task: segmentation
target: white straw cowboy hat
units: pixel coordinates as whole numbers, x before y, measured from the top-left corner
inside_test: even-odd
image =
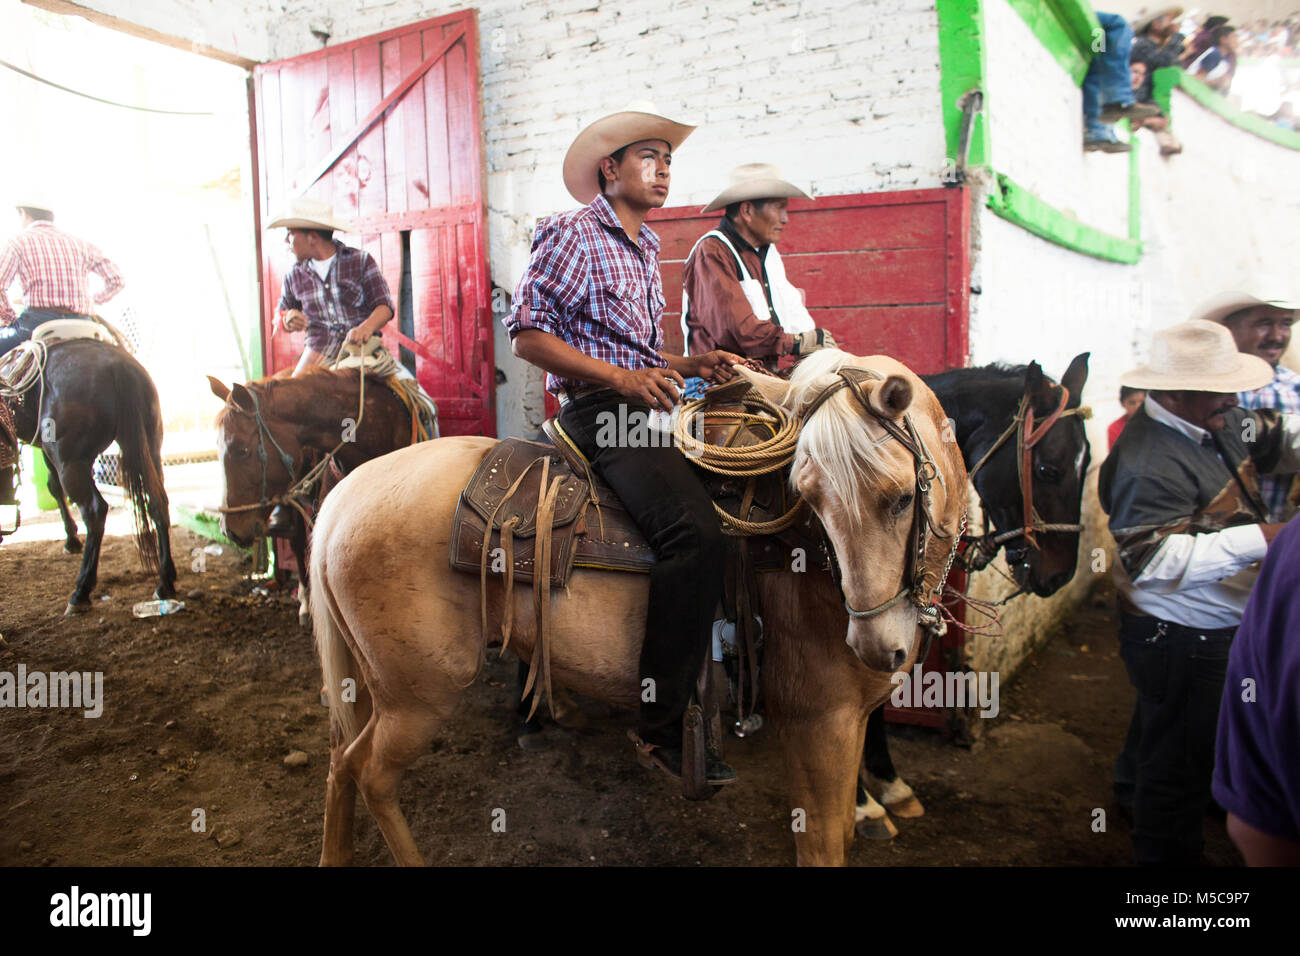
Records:
[[[1195,318],[1212,322],[1221,323],[1238,311],[1259,306],[1267,306],[1290,311],[1300,309],[1300,301],[1288,294],[1280,284],[1274,281],[1265,280],[1246,288],[1240,288],[1219,294],[1201,303],[1191,314]]]
[[[729,174],[729,185],[701,211],[708,213],[740,201],[784,198],[810,198],[803,190],[781,178],[779,168],[773,164],[751,163],[734,167]]]
[[[303,197],[299,197],[290,200],[287,205],[274,220],[269,223],[266,228],[315,229],[348,232],[351,227],[349,223],[336,217],[331,205],[322,201]]]
[[[1145,390],[1181,390],[1226,393],[1254,390],[1272,382],[1274,369],[1263,359],[1238,351],[1232,335],[1223,325],[1198,318],[1154,332],[1148,363],[1120,376],[1120,385]]]
[[[563,163],[563,177],[566,188],[575,199],[584,204],[591,202],[600,191],[597,175],[601,159],[630,144],[645,140],[664,140],[674,152],[696,127],[670,120],[659,114],[653,104],[647,101],[636,101],[627,105],[623,110],[600,118],[581,131],[570,146]]]
[[[1144,11],[1139,17],[1132,22],[1132,28],[1135,35],[1141,35],[1158,19],[1163,16],[1175,18],[1181,17],[1184,12],[1184,7],[1177,5],[1171,5],[1160,8],[1148,13]]]

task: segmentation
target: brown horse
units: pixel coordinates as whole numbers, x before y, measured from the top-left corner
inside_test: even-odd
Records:
[[[147,371],[133,356],[118,346],[91,339],[73,339],[50,344],[45,352],[43,371],[24,392],[13,410],[19,438],[42,450],[49,468],[48,489],[58,504],[65,529],[65,550],[72,554],[83,550],[66,499],[76,502],[86,529],[86,541],[79,574],[65,614],[82,612],[90,608],[108,506],[92,479],[92,463],[115,439],[121,450],[121,468],[125,489],[136,514],[136,544],[144,567],[160,577],[156,596],[166,599],[175,595],[176,572],[170,552],[168,498],[163,484],[161,454],[163,426],[156,388]]]
[[[892,692],[891,672],[912,665],[922,606],[942,583],[965,510],[965,472],[958,446],[941,440],[945,412],[918,376],[892,359],[823,351],[804,361],[790,383],[749,375],[752,384],[803,421],[789,482],[809,506],[814,533],[824,532],[839,575],[819,570],[817,556],[795,557],[791,570],[761,575],[767,662],[763,686],[785,750],[797,859],[802,864],[843,864],[853,835],[855,786],[867,715]],[[479,578],[451,571],[446,558],[459,493],[494,441],[458,436],[396,452],[351,474],[321,509],[312,553],[312,616],[331,713],[331,754],[321,864],[350,863],[357,787],[400,865],[424,861],[397,803],[398,784],[405,769],[423,753],[481,666]],[[639,702],[638,662],[649,590],[645,576],[576,569],[567,588],[551,594],[551,667],[555,682],[588,696],[632,708]],[[489,634],[497,629],[508,600],[515,606],[513,648],[528,659],[536,642],[531,587],[524,584],[508,595],[489,588]],[[848,369],[872,369],[876,377],[860,378]],[[907,410],[916,432],[903,432]],[[921,465],[909,446],[931,461]]]
[[[296,377],[273,377],[229,387],[209,375],[212,393],[227,404],[217,416],[219,458],[224,478],[222,532],[238,545],[247,546],[265,534],[271,509],[313,466],[332,451],[340,472],[346,474],[362,463],[412,443],[412,419],[400,399],[378,377],[366,377],[364,411],[361,407],[361,377],[356,369],[332,370],[317,366]],[[290,542],[300,569],[300,623],[306,624],[308,583],[305,529],[301,528]],[[318,482],[301,501],[317,506],[337,480],[334,469],[326,469]]]

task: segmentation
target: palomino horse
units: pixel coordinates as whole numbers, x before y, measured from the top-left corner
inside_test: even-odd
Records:
[[[211,392],[227,404],[217,416],[219,458],[224,478],[222,532],[243,547],[265,535],[271,510],[312,467],[337,448],[334,460],[343,474],[365,462],[412,443],[412,420],[401,400],[378,377],[366,377],[364,410],[361,403],[361,374],[355,369],[332,370],[316,366],[295,377],[273,377],[229,387],[209,375]],[[300,622],[306,625],[308,581],[305,526],[290,541],[300,569]],[[326,468],[318,482],[301,497],[317,505],[337,480]]]
[[[161,448],[163,425],[156,388],[146,369],[123,348],[93,339],[70,339],[45,346],[43,367],[13,409],[19,438],[42,450],[49,468],[48,489],[58,503],[65,530],[65,549],[69,554],[83,550],[66,499],[76,502],[87,531],[80,571],[65,613],[83,612],[90,608],[108,506],[93,482],[91,467],[97,456],[116,440],[121,450],[121,472],[136,515],[136,544],[144,567],[160,577],[156,595],[162,599],[175,596],[176,571],[171,557],[169,504],[162,477]]]
[[[965,559],[976,569],[985,566],[1005,546],[1008,565],[1019,588],[1047,598],[1074,578],[1078,556],[1082,492],[1091,456],[1084,424],[1077,410],[1088,373],[1088,352],[1074,357],[1058,386],[1044,375],[1038,363],[1013,367],[995,365],[949,371],[924,378],[954,422],[956,440],[993,531],[982,537],[973,537]],[[923,806],[896,771],[888,750],[883,704],[872,713],[868,723],[857,815],[863,819],[862,834],[884,839],[897,833],[886,811],[903,818],[922,816]],[[1023,429],[1026,410],[1032,409],[1036,422],[1047,422],[1065,399],[1064,410],[1030,448],[1019,448],[1013,429]],[[1029,455],[1029,519],[1026,514],[1022,469]],[[1026,536],[1027,524],[1039,526]]]
[[[785,751],[791,810],[801,810],[807,828],[794,834],[800,864],[844,864],[853,835],[855,785],[867,715],[892,692],[891,674],[915,659],[919,620],[930,615],[964,520],[965,472],[956,444],[941,440],[946,414],[928,387],[904,366],[887,357],[860,358],[828,349],[805,360],[790,383],[746,374],[757,389],[803,421],[789,481],[805,502],[835,570],[780,571],[761,575],[765,633],[764,690]],[[312,554],[312,616],[331,713],[331,754],[321,864],[347,864],[352,860],[355,799],[358,786],[398,864],[424,862],[396,800],[403,771],[422,754],[482,665],[479,578],[450,570],[447,555],[459,493],[494,441],[460,436],[405,449],[362,467],[344,480],[320,511]],[[645,575],[574,569],[568,588],[551,594],[551,669],[555,680],[576,692],[629,708],[639,701],[638,663],[649,589]],[[488,588],[488,633],[495,632],[510,600],[515,624],[511,647],[528,659],[535,644],[532,586],[518,584],[510,595]]]

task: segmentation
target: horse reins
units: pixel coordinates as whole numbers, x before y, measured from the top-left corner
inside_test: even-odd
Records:
[[[300,500],[310,494],[316,482],[333,462],[337,454],[348,441],[344,438],[300,479],[295,478],[297,466],[293,459],[277,442],[266,423],[262,414],[256,392],[249,387],[248,392],[253,399],[254,407],[252,413],[231,402],[233,407],[246,414],[252,414],[258,427],[258,456],[262,471],[261,480],[261,500],[254,503],[236,506],[221,506],[216,510],[226,514],[290,504],[297,509],[310,529],[312,522]],[[269,457],[265,445],[266,438],[270,440],[290,478],[291,486],[285,493],[272,497],[267,494]],[[366,370],[364,364],[360,367],[359,408],[353,429],[353,434],[360,427],[364,413]]]
[[[1021,527],[992,535],[964,537],[980,555],[966,561],[969,570],[980,570],[991,562],[1000,548],[1009,541],[1022,537],[1036,550],[1041,550],[1037,540],[1037,532],[1082,532],[1084,526],[1079,523],[1050,523],[1043,521],[1034,506],[1032,477],[1033,467],[1032,450],[1059,420],[1072,416],[1088,417],[1091,413],[1087,406],[1067,410],[1070,394],[1066,386],[1058,384],[1061,394],[1057,408],[1035,427],[1035,415],[1030,396],[1023,396],[1013,420],[967,474],[971,481],[997,450],[1015,435],[1018,461],[1017,476],[1021,492],[1023,523]]]
[[[895,606],[907,596],[918,609],[923,627],[936,628],[941,625],[938,597],[954,560],[959,536],[946,534],[935,526],[929,510],[931,482],[937,477],[942,484],[943,480],[908,412],[903,414],[903,428],[873,408],[862,388],[861,378],[884,379],[883,375],[872,370],[851,367],[838,370],[839,379],[818,395],[799,416],[804,423],[837,391],[847,388],[856,400],[886,432],[912,454],[916,465],[916,491],[913,500],[912,540],[901,588],[893,597],[874,607],[864,610],[853,609],[845,595],[844,607],[850,618],[860,620],[872,618]],[[927,574],[925,552],[930,534],[942,540],[953,539],[945,568],[932,589],[925,582]],[[842,590],[841,576],[833,547],[827,547],[834,575]],[[960,528],[965,528],[965,516],[963,512]]]

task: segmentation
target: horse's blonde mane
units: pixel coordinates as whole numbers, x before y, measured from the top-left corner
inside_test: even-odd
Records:
[[[902,488],[891,473],[890,458],[884,448],[889,438],[874,437],[868,429],[859,405],[847,390],[842,390],[830,398],[802,427],[791,473],[792,487],[804,466],[813,461],[821,471],[832,491],[852,515],[860,514],[859,471],[878,480],[888,480],[894,491]],[[835,381],[834,375],[844,366],[871,368],[870,363],[843,351],[827,349],[815,352],[801,362],[792,374],[785,404],[792,409],[802,408]]]

